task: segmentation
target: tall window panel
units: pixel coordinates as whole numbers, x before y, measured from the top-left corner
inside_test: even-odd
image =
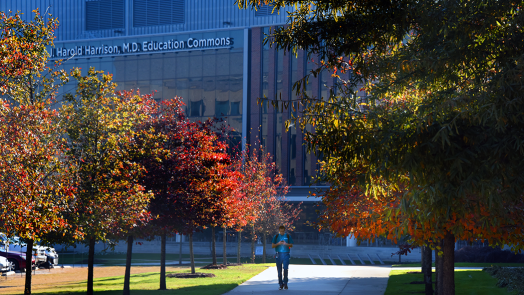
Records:
[[[280,107],[275,109],[275,133],[274,131],[275,137],[275,162],[279,170],[279,174],[284,172],[279,169],[282,169],[282,148],[283,118],[282,107]],[[284,66],[284,50],[279,50],[276,55],[276,81],[276,98],[279,99],[282,97],[286,97],[287,95],[283,93]]]
[[[264,44],[262,47],[262,65],[261,86],[261,97],[269,98],[269,48],[269,44]],[[260,120],[261,120],[260,125],[260,137],[261,145],[265,147],[267,143],[268,131],[269,125],[268,104],[264,103],[259,107],[261,108],[260,113],[261,113]],[[265,35],[269,34],[269,28],[263,28],[263,34],[260,38],[263,39]],[[261,45],[263,43],[261,39]]]
[[[289,166],[288,177],[288,181],[290,185],[297,185],[297,180],[296,176],[298,171],[297,170],[297,131],[296,126],[290,126],[288,134],[289,138],[288,152]],[[299,73],[299,69],[298,65],[299,61],[298,57],[293,55],[290,59],[291,59],[291,81],[293,84],[303,77],[303,73]],[[293,118],[293,116],[297,116],[297,98],[296,91],[294,91],[291,86],[289,92],[290,101],[291,100],[293,101],[288,110],[289,114],[289,118]]]
[[[323,81],[322,78],[327,79],[330,73],[323,73],[318,77],[316,78],[312,76],[310,77],[309,82],[306,86],[305,92],[308,97],[314,97],[326,95],[325,91],[327,88],[323,85],[328,83],[327,81]],[[315,174],[315,169],[313,163],[314,159],[313,152],[307,153],[307,148],[304,144],[302,147],[303,155],[303,174],[304,178],[303,181],[305,185],[310,185]],[[304,75],[310,72],[318,67],[314,60],[310,57],[305,56],[305,63],[306,63]],[[316,83],[318,78],[319,82],[318,93],[313,93],[313,83]],[[306,129],[306,130],[311,132],[312,128],[309,124]]]
[[[96,30],[117,29],[121,29],[125,27],[125,11],[124,0],[86,0],[86,30]]]
[[[133,0],[133,27],[139,27],[154,26],[165,25],[180,24],[185,22],[184,5],[186,0]]]

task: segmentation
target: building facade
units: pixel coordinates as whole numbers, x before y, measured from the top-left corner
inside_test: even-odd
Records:
[[[293,84],[316,66],[315,62],[307,58],[303,51],[295,55],[275,50],[263,42],[271,27],[285,25],[288,8],[274,11],[266,5],[257,10],[239,10],[232,0],[2,0],[0,4],[0,11],[23,12],[23,19],[30,20],[33,16],[32,11],[38,8],[41,14],[47,13],[59,19],[59,27],[56,31],[55,48],[49,48],[52,60],[64,59],[63,68],[81,67],[84,73],[91,67],[111,73],[120,90],[139,89],[142,94],[154,93],[155,100],[168,99],[178,96],[183,98],[188,116],[193,120],[204,120],[210,117],[224,118],[235,131],[234,138],[239,144],[260,142],[273,155],[279,169],[291,186],[287,199],[293,202],[305,201],[303,216],[297,226],[297,232],[304,232],[304,241],[316,242],[313,233],[318,231],[304,224],[306,220],[316,219],[314,204],[318,199],[307,197],[309,192],[317,187],[309,187],[317,167],[317,160],[314,154],[305,151],[301,129],[292,128],[286,133],[284,122],[292,115],[292,108],[278,110],[267,104],[262,106],[256,102],[259,97],[278,98],[292,100],[297,98],[292,88]],[[328,96],[328,87],[333,85],[333,78],[327,74],[310,80],[307,89],[310,96]],[[69,92],[76,86],[71,82],[62,91]]]

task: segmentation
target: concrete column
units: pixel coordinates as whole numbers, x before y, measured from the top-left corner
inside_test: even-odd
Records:
[[[350,234],[350,235],[346,237],[346,243],[347,247],[357,247],[357,239],[352,235],[354,234]]]

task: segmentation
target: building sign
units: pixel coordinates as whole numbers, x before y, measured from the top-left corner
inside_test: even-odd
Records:
[[[85,57],[111,55],[119,55],[143,53],[153,53],[168,52],[184,50],[200,50],[210,48],[225,47],[233,45],[233,38],[229,37],[220,37],[216,38],[212,38],[202,39],[190,38],[180,41],[175,39],[171,39],[166,41],[154,41],[132,42],[124,42],[120,45],[108,45],[92,46],[88,45],[84,46],[74,46],[69,48],[63,47],[51,48],[51,58]]]

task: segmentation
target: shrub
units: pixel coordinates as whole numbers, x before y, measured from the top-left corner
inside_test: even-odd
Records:
[[[495,266],[489,268],[485,268],[482,270],[487,272],[494,277],[498,279],[497,286],[503,288],[507,287],[508,291],[511,292],[516,291],[518,295],[524,295],[524,268],[510,268]]]
[[[508,250],[502,250],[498,247],[494,248],[488,247],[463,247],[455,252],[455,262],[469,262],[502,263],[524,263],[524,255],[520,254],[515,254]]]

